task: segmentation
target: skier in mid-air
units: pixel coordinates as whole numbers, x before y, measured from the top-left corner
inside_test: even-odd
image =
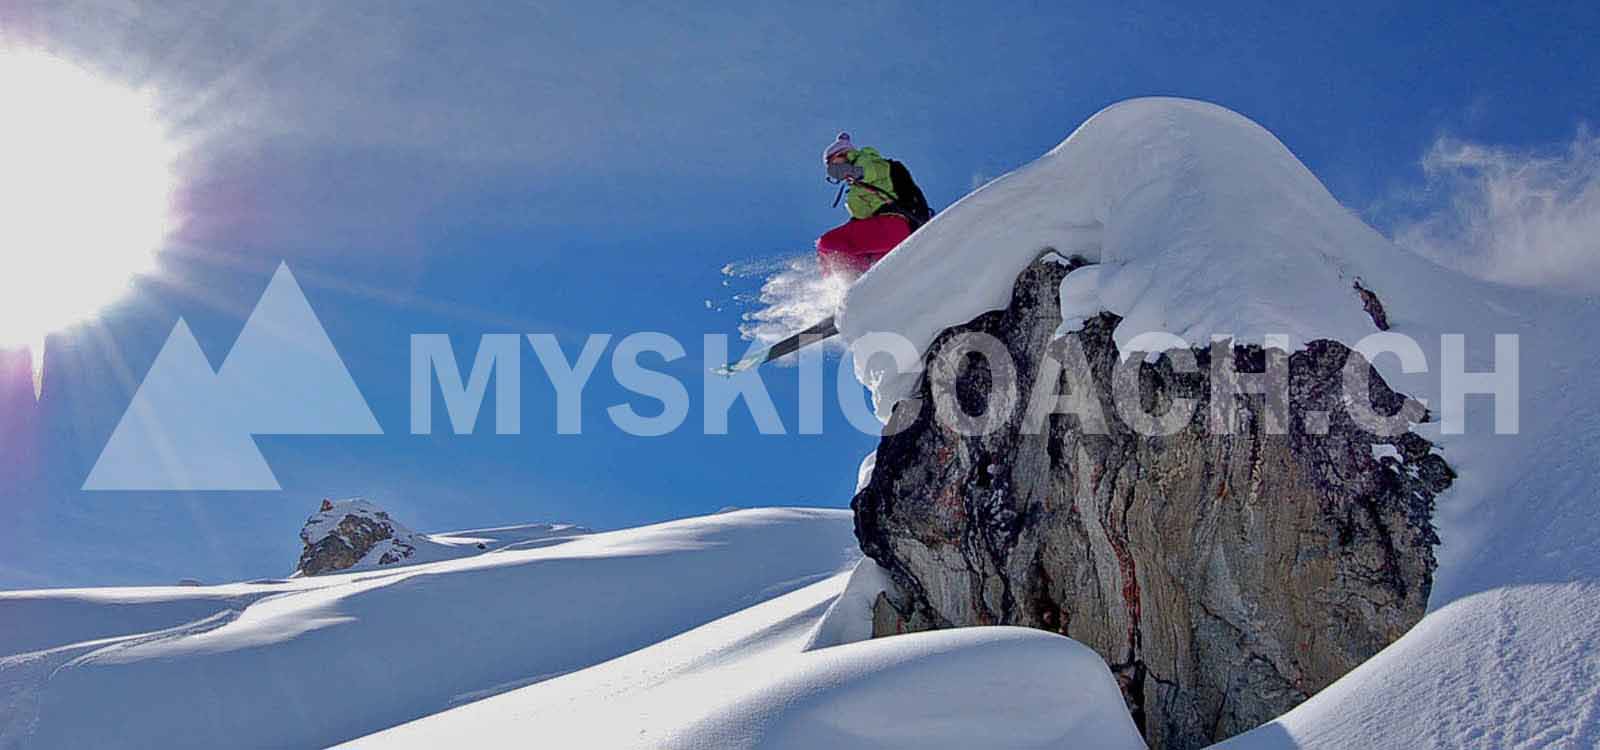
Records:
[[[847,132],[842,132],[823,152],[829,182],[840,183],[851,218],[846,223],[823,234],[816,243],[822,270],[829,275],[842,273],[854,276],[862,274],[932,216],[924,196],[902,163],[883,158],[875,148],[854,146]]]
[[[847,207],[852,217],[846,223],[823,234],[815,243],[824,274],[852,279],[863,273],[932,217],[932,210],[904,164],[884,157],[871,147],[856,148],[847,133],[841,132],[823,153],[829,181],[841,185],[834,206],[848,192]],[[719,374],[732,375],[786,355],[812,343],[829,338],[838,332],[833,315],[727,366],[713,368]]]

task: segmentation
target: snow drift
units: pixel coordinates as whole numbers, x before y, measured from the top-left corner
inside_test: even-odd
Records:
[[[1053,747],[1136,748],[1140,745],[1108,669],[1093,653],[1061,636],[1012,628],[951,632],[808,651],[821,632],[836,635],[867,614],[865,603],[835,607],[858,558],[848,512],[839,510],[748,509],[434,563],[225,586],[67,590],[0,593],[0,747],[314,747],[346,742],[359,747],[521,746],[533,739],[555,747],[654,748],[811,747],[824,736],[836,747]],[[435,536],[458,539],[494,537],[498,529]]]
[[[829,576],[855,561],[849,513],[837,510],[767,509],[735,512],[571,539],[532,549],[504,549],[466,558],[372,571],[219,586],[61,590],[0,593],[0,747],[311,747],[337,743],[464,703],[603,662]]]
[[[839,750],[878,748],[1086,748],[1109,750],[1143,747],[1105,664],[1091,651],[1062,636],[1016,628],[976,628],[874,640],[809,652],[803,650],[829,603],[837,598],[847,576],[841,574],[610,662],[432,716],[350,743],[352,747],[395,748],[518,744],[523,737],[559,738],[555,745],[621,749],[835,748]]]

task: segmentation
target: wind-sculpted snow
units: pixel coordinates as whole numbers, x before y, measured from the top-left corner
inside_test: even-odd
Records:
[[[1173,333],[1192,345],[1204,346],[1217,334],[1256,344],[1267,334],[1286,334],[1296,349],[1319,337],[1354,343],[1375,330],[1353,285],[1358,278],[1406,322],[1423,313],[1449,314],[1461,299],[1419,299],[1460,289],[1450,274],[1396,247],[1341,206],[1293,154],[1269,132],[1239,114],[1211,104],[1181,98],[1132,99],[1101,111],[1043,157],[978,189],[935,217],[855,284],[845,298],[839,329],[848,341],[879,330],[901,334],[923,351],[940,331],[1006,305],[1017,274],[1047,248],[1100,264],[1091,272],[1070,277],[1062,291],[1063,309],[1114,313],[1123,319],[1113,336],[1124,352],[1134,337],[1150,331]],[[890,377],[884,360],[856,363],[861,382],[874,384],[880,418],[909,391],[915,376]]]
[[[0,594],[0,622],[26,627],[0,630],[0,747],[52,748],[119,747],[323,747],[556,675],[590,667],[834,574],[857,559],[848,512],[835,510],[768,509],[741,511],[571,539],[551,546],[493,551],[468,558],[368,572],[326,575],[279,582],[192,588],[70,590]]]
[[[768,750],[914,748],[961,750],[968,748],[1090,748],[1108,750],[1145,747],[1123,705],[1114,679],[1097,654],[1071,639],[1025,628],[990,627],[910,634],[809,652],[773,669],[766,678],[748,681],[749,691],[689,726],[664,748],[764,748]]]
[[[1430,615],[1401,640],[1307,702],[1264,727],[1218,745],[1219,750],[1291,750],[1299,748],[1600,748],[1600,587],[1591,582],[1504,587],[1467,597]]]
[[[751,748],[910,749],[1143,748],[1106,665],[1094,653],[1065,637],[1017,628],[987,628],[919,634],[806,651],[830,602],[838,598],[848,576],[841,574],[613,661],[433,716],[351,743],[352,747],[405,748],[522,746],[533,740],[554,747],[659,750],[663,748],[735,750]]]

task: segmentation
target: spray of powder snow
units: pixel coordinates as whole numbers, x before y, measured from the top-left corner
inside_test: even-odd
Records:
[[[759,291],[734,295],[734,302],[750,310],[743,313],[739,328],[742,338],[768,345],[819,322],[837,311],[850,285],[848,281],[837,276],[825,278],[820,270],[814,253],[787,257],[755,259],[730,263],[721,269],[728,281],[760,279]]]

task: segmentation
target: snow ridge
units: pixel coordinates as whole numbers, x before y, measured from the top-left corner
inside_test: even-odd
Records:
[[[1041,158],[980,188],[937,216],[861,279],[846,295],[839,329],[849,341],[878,330],[899,333],[923,350],[941,330],[1006,305],[1017,273],[1048,249],[1099,264],[1068,276],[1061,291],[1064,309],[1079,318],[1110,310],[1124,319],[1114,335],[1123,350],[1141,333],[1170,332],[1192,345],[1206,345],[1215,335],[1258,344],[1268,334],[1288,335],[1294,350],[1319,337],[1353,343],[1376,330],[1353,286],[1357,279],[1405,316],[1410,300],[1397,295],[1415,277],[1432,275],[1437,267],[1397,248],[1341,206],[1280,141],[1253,121],[1216,105],[1186,99],[1152,98],[1127,101],[1102,110]],[[875,385],[880,418],[906,394],[914,375],[885,381],[885,368],[857,361],[861,382]]]

